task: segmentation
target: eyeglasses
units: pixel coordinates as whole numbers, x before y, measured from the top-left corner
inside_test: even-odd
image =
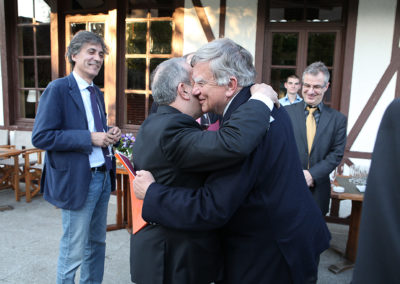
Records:
[[[326,84],[322,86],[320,85],[312,85],[305,83],[303,83],[303,88],[304,90],[308,90],[312,88],[315,92],[321,92],[324,87],[325,89]]]
[[[193,87],[197,86],[201,88],[207,85],[212,86],[218,86],[217,82],[213,80],[208,81],[206,80],[201,79],[197,80],[195,78]]]

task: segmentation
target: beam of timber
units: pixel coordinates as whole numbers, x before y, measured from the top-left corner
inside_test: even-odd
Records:
[[[350,150],[361,130],[378,101],[384,92],[390,81],[399,67],[400,63],[400,52],[397,52],[393,58],[392,56],[391,62],[387,68],[379,82],[376,87],[359,116],[351,130],[347,138],[346,150]]]
[[[398,3],[396,10],[392,48],[391,62],[384,73],[368,101],[352,128],[347,138],[346,151],[349,151],[354,143],[362,128],[365,124],[370,114],[376,105],[390,81],[397,71],[397,76],[395,92],[395,97],[400,97],[399,90],[400,92],[400,81],[399,77],[400,73],[400,50],[399,46],[400,34],[400,6]]]
[[[220,9],[219,34],[219,38],[221,38],[225,37],[225,28],[226,10],[226,0],[220,0]]]
[[[203,6],[201,2],[201,0],[192,0],[196,13],[199,19],[204,32],[206,36],[208,42],[209,42],[215,39],[215,37],[212,30]]]

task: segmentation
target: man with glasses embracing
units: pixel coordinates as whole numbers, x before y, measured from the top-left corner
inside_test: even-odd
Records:
[[[330,195],[330,183],[329,174],[338,166],[342,159],[346,142],[346,130],[347,120],[345,116],[339,112],[327,106],[322,102],[325,92],[328,90],[330,74],[326,66],[321,62],[314,62],[305,69],[302,78],[302,95],[305,102],[285,106],[292,122],[297,146],[299,153],[305,178],[312,194],[324,216],[328,212]]]
[[[274,119],[267,132],[248,157],[238,163],[228,165],[221,158],[214,163],[207,162],[203,168],[207,170],[214,167],[201,186],[194,190],[185,185],[168,184],[160,179],[156,168],[148,171],[138,170],[133,186],[137,198],[144,199],[142,217],[149,222],[161,224],[172,231],[213,232],[217,229],[220,240],[224,274],[219,284],[252,283],[308,283],[315,283],[320,253],[329,247],[330,234],[318,207],[313,200],[304,179],[290,120],[284,108],[272,108],[271,115]],[[202,112],[213,112],[223,115],[222,131],[226,125],[256,115],[252,109],[235,119],[234,114],[249,103],[251,83],[254,79],[255,71],[251,54],[245,49],[228,38],[214,40],[201,47],[195,54],[191,62],[193,69],[193,84],[192,94],[200,100]],[[182,256],[178,272],[185,270],[202,274],[209,274],[213,267],[206,269],[213,259],[207,258],[203,264],[198,254],[194,254],[193,248],[187,255],[187,259],[194,258],[203,265],[192,266]],[[196,131],[201,135],[185,148],[184,144],[173,143],[174,151],[180,151],[179,159],[184,160],[192,152],[199,153],[188,161],[204,159],[205,155],[200,153],[201,147],[193,144],[203,137],[202,132]],[[221,151],[217,144],[211,140],[206,145],[213,155],[219,155]],[[188,130],[182,127],[179,131],[175,131],[175,136],[187,136]],[[170,283],[209,283],[212,281],[174,281]],[[220,169],[215,169],[216,162],[221,162],[226,165]],[[247,130],[257,132],[253,125],[248,124]],[[235,145],[228,136],[227,140],[234,150]],[[171,249],[175,256],[179,256],[179,250]],[[245,134],[240,139],[250,139]],[[155,179],[151,176],[150,171],[155,173]],[[144,165],[141,169],[150,169]],[[206,254],[201,250],[201,255]]]

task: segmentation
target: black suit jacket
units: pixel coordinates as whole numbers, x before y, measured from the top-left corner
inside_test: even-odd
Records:
[[[353,284],[393,283],[400,283],[400,274],[399,270],[400,256],[400,181],[399,177],[400,171],[400,99],[395,99],[385,112],[378,133],[372,156],[372,160],[368,177],[363,206],[357,256],[353,278]]]
[[[133,150],[133,160],[136,170],[144,169],[151,171],[158,182],[176,186],[183,186],[194,189],[202,185],[208,172],[225,166],[234,164],[246,157],[259,142],[268,128],[269,116],[269,109],[261,102],[251,100],[233,115],[236,118],[223,124],[221,129],[216,132],[201,131],[200,127],[194,119],[169,106],[159,106],[156,114],[152,114],[143,123],[136,138]],[[221,276],[222,262],[221,246],[216,231],[196,232],[184,231],[165,228],[158,225],[151,225],[146,227],[131,237],[131,270],[132,280],[136,283],[208,283],[219,280]],[[249,125],[256,127],[258,131],[253,131]],[[244,115],[251,112],[252,116]]]
[[[319,209],[313,200],[304,179],[290,121],[284,108],[271,112],[274,119],[267,133],[252,154],[241,163],[210,174],[204,186],[193,192],[181,187],[169,187],[155,182],[150,186],[145,196],[142,216],[145,220],[159,223],[174,229],[207,230],[222,227],[223,237],[225,268],[224,283],[302,283],[317,271],[317,256],[329,246],[330,235]],[[230,114],[248,98],[248,93],[241,91],[235,98],[224,117],[225,123],[231,119]]]
[[[329,174],[338,166],[342,159],[346,142],[346,130],[347,120],[345,116],[339,112],[324,105],[323,104],[318,124],[310,155],[308,153],[308,149],[306,133],[306,118],[304,108],[304,102],[285,106],[291,120],[293,126],[295,138],[303,170],[307,168],[314,180],[314,187],[310,188],[314,198],[319,206],[324,216],[327,213],[329,208],[330,192],[331,188],[330,183]],[[308,169],[308,163],[311,167]]]

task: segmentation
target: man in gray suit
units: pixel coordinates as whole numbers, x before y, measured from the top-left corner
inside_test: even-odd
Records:
[[[346,130],[347,120],[345,116],[339,112],[327,106],[322,102],[325,92],[328,90],[330,74],[326,66],[321,62],[314,62],[305,69],[302,78],[302,95],[305,102],[291,105],[285,107],[291,119],[297,146],[299,153],[305,178],[314,198],[325,216],[329,209],[330,189],[330,183],[329,174],[338,166],[342,159],[346,142]]]

